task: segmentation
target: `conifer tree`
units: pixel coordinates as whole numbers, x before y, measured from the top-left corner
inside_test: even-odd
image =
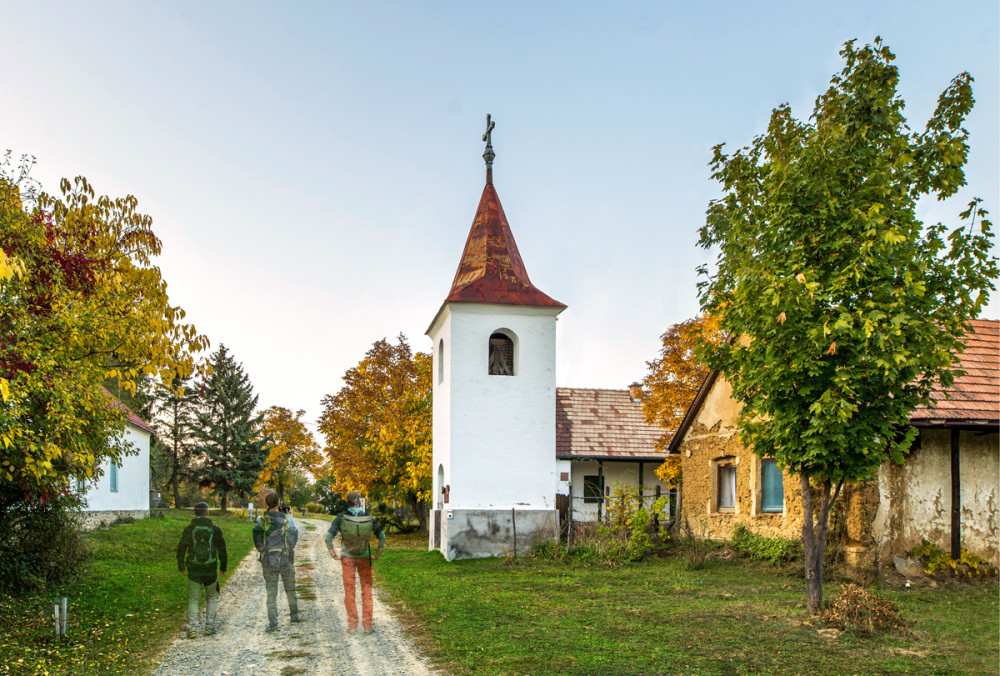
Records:
[[[180,480],[191,476],[193,463],[197,456],[196,447],[193,431],[200,402],[198,392],[194,389],[190,379],[175,378],[170,384],[159,383],[156,388],[155,415],[154,425],[159,443],[156,451],[163,453],[163,464],[174,499],[174,508],[182,507],[179,486]]]
[[[205,383],[202,410],[197,412],[194,434],[198,444],[197,450],[204,455],[204,465],[201,472],[201,485],[212,487],[221,498],[220,506],[225,511],[228,506],[228,497],[231,492],[244,495],[251,491],[263,467],[268,454],[269,443],[261,434],[262,414],[254,415],[259,398],[253,392],[253,387],[241,364],[237,363],[223,344],[211,357],[212,374]]]

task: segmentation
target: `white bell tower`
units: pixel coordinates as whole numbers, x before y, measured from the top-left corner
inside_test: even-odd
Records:
[[[556,318],[567,306],[546,295],[531,284],[492,182],[492,122],[487,115],[486,149],[487,181],[450,292],[427,331],[433,343],[433,503],[431,511],[429,549],[439,549],[448,560],[528,552],[535,542],[558,537],[558,514],[556,510],[555,404]]]

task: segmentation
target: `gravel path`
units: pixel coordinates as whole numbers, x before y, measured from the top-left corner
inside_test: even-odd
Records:
[[[215,636],[186,639],[183,630],[162,656],[156,676],[266,676],[354,674],[429,674],[434,672],[406,638],[399,624],[380,602],[378,590],[374,592],[374,634],[347,634],[340,563],[329,556],[323,540],[328,524],[322,521],[299,519],[300,540],[296,548],[296,572],[301,624],[289,625],[287,603],[280,585],[278,591],[279,631],[271,634],[264,633],[267,622],[264,585],[256,555],[253,551],[243,560],[222,589],[218,609],[219,631]]]

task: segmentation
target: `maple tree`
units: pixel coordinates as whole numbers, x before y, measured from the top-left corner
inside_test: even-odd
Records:
[[[315,476],[325,461],[319,446],[302,420],[305,410],[299,410],[293,414],[289,409],[278,406],[272,406],[263,413],[262,432],[269,440],[271,444],[268,457],[255,487],[257,491],[266,486],[273,489],[284,502],[285,490],[294,484],[296,478],[307,472]]]
[[[332,491],[343,494],[354,489],[374,498],[404,502],[411,507],[424,527],[426,518],[421,504],[430,499],[432,450],[431,443],[431,356],[421,352],[413,353],[402,333],[395,346],[384,339],[375,342],[360,363],[345,373],[341,390],[324,398],[319,427],[325,438],[325,451],[330,461]]]
[[[166,378],[193,373],[197,365],[194,355],[209,345],[207,339],[183,321],[184,311],[170,304],[160,271],[151,261],[162,245],[151,229],[151,218],[139,212],[136,197],[99,197],[84,177],[60,182],[61,196],[40,193],[28,174],[32,163],[26,159],[13,169],[8,151],[0,169],[0,432],[0,511],[13,502],[66,492],[72,480],[91,480],[104,459],[118,461],[133,450],[123,438],[126,411],[101,385],[109,381],[125,392],[133,392],[144,375]]]
[[[794,119],[787,104],[773,110],[767,132],[731,155],[717,145],[711,167],[725,194],[710,204],[699,242],[703,248],[719,248],[715,269],[699,268],[702,309],[713,314],[722,310],[721,328],[741,341],[704,344],[703,352],[709,367],[723,371],[742,407],[738,419],[740,437],[759,457],[773,456],[781,469],[798,475],[805,517],[802,530],[805,555],[807,609],[814,614],[820,609],[828,514],[844,483],[872,477],[886,460],[902,463],[917,432],[907,422],[917,405],[930,405],[933,386],[950,387],[962,338],[984,306],[998,273],[996,259],[989,255],[993,234],[978,199],[960,216],[964,225],[951,231],[941,224],[927,226],[916,217],[916,202],[925,195],[945,199],[963,186],[969,136],[962,125],[973,104],[971,75],[962,72],[947,86],[923,131],[911,132],[903,115],[904,103],[897,93],[899,75],[892,52],[879,40],[860,48],[848,41],[841,52],[845,65],[816,103],[808,122]]]
[[[693,399],[708,373],[708,368],[695,356],[696,349],[702,341],[717,342],[723,338],[718,318],[706,315],[702,315],[671,326],[661,337],[661,349],[656,359],[647,363],[648,372],[642,382],[643,388],[641,401],[646,424],[659,426],[664,432],[656,439],[656,449],[665,452]],[[667,457],[656,470],[656,475],[670,485],[675,485],[679,479],[680,465],[678,456]]]

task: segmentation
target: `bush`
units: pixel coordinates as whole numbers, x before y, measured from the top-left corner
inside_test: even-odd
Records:
[[[909,623],[904,620],[899,607],[878,593],[869,592],[855,584],[847,584],[841,595],[824,614],[822,619],[826,624],[864,636],[888,632],[905,631]]]
[[[406,522],[404,516],[405,512],[403,508],[396,508],[391,506],[384,502],[380,502],[370,511],[373,517],[386,532],[408,533],[416,529],[415,525]]]
[[[767,537],[751,532],[739,523],[734,529],[732,535],[732,546],[738,552],[751,559],[766,561],[773,563],[779,563],[797,558],[800,554],[801,544],[800,542],[779,537]]]
[[[0,517],[3,526],[0,530],[0,590],[13,594],[43,589],[48,585],[63,583],[74,577],[88,558],[89,553],[79,531],[75,516],[80,507],[80,500],[72,494],[54,496],[34,497],[7,505]]]
[[[323,513],[324,509],[324,506],[318,503],[314,502],[308,502],[304,507],[305,511],[312,514],[317,513]]]
[[[909,551],[907,556],[923,558],[926,562],[926,573],[932,575],[940,571],[959,576],[975,577],[979,576],[992,577],[997,575],[997,569],[990,563],[964,549],[960,549],[960,559],[954,560],[941,548],[924,539],[921,545]]]

